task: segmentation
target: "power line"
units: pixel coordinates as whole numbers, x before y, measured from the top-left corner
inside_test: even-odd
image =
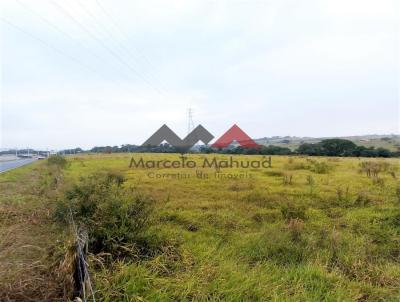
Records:
[[[141,79],[145,82],[152,88],[158,92],[159,94],[163,95],[163,92],[161,91],[156,87],[155,87],[145,78],[137,71],[129,65],[129,63],[125,61],[122,57],[119,56],[119,54],[109,47],[101,40],[89,30],[79,21],[61,6],[56,2],[52,0],[53,5],[55,6],[67,16],[80,27],[91,37],[96,41],[105,49],[116,59],[124,66],[126,67],[134,73]]]
[[[76,41],[74,37],[73,37],[68,33],[59,28],[58,26],[52,23],[45,18],[37,12],[32,9],[22,2],[18,0],[15,0],[16,2],[22,6],[31,13],[35,15],[39,18],[44,22],[52,27],[57,31],[62,34],[63,34],[72,39],[78,44],[82,47],[84,45],[78,41]],[[93,53],[91,54],[95,55],[97,54]]]
[[[0,17],[1,20],[8,25],[14,28],[28,36],[40,42],[49,48],[61,55],[73,61],[77,64],[86,69],[98,75],[100,75],[100,77],[105,78],[102,74],[100,74],[97,70],[86,64],[80,60],[72,56],[60,49],[48,43],[44,40],[42,38],[38,37],[15,24],[2,17]],[[120,87],[120,83],[114,81],[114,80],[110,80],[113,82]]]
[[[119,45],[120,48],[125,51],[126,54],[134,61],[136,61],[136,56],[122,43],[117,39],[115,38],[113,34],[105,25],[98,21],[97,17],[80,1],[78,0],[77,2],[79,5],[85,12],[94,22],[93,24],[99,28],[102,33],[104,33],[113,41],[114,45]],[[150,77],[157,81],[157,80],[150,72],[149,75]]]
[[[118,24],[118,23],[113,16],[109,13],[107,11],[101,3],[100,1],[96,0],[96,2],[99,7],[105,16],[110,20],[113,25],[118,31],[125,41],[128,41],[127,36]],[[139,54],[138,58],[143,58],[146,63],[153,69],[154,69],[156,73],[157,68],[156,68],[148,57],[141,51],[137,47],[133,46],[134,50]],[[161,83],[163,87],[165,87],[164,83],[158,78],[150,73],[149,73],[153,78]],[[132,53],[129,48],[125,47],[124,47],[128,53],[129,52],[134,58],[136,56],[132,54]]]
[[[48,43],[44,40],[36,36],[20,27],[1,17],[1,20],[5,23],[14,28],[20,31],[34,39],[39,41],[48,47],[52,49],[58,53],[68,58],[78,64],[82,66],[92,72],[97,73],[97,71],[92,68],[74,57],[68,54],[54,46]]]
[[[105,15],[109,18],[111,22],[114,26],[119,32],[121,36],[123,36],[125,40],[129,40],[126,37],[126,35],[118,24],[116,20],[115,22],[114,16],[113,18],[112,15],[107,12],[107,11],[101,3],[100,1],[96,0],[97,5],[99,6],[103,13]],[[151,60],[147,58],[144,53],[140,52],[140,50],[139,49],[135,47],[135,50],[140,53],[141,57],[142,57],[146,60],[148,64],[152,65],[153,64],[149,61]],[[153,68],[155,67],[153,66],[152,66]]]
[[[36,16],[42,20],[42,21],[50,26],[58,32],[66,36],[72,40],[78,45],[83,48],[102,62],[104,62],[104,58],[98,55],[89,48],[77,40],[67,32],[63,30],[59,27],[51,22],[40,14],[19,0],[15,0],[15,1],[32,14]],[[123,76],[126,77],[126,75]]]

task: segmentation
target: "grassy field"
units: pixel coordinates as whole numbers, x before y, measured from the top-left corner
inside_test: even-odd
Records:
[[[400,301],[400,184],[398,178],[398,159],[371,159],[296,157],[273,156],[271,168],[201,168],[204,157],[211,159],[215,155],[188,155],[187,159],[194,160],[199,168],[168,168],[152,169],[129,167],[131,155],[122,154],[90,155],[68,157],[69,165],[63,172],[62,184],[52,191],[40,192],[49,174],[45,161],[0,175],[0,185],[3,192],[0,201],[1,235],[0,250],[2,278],[13,281],[10,266],[39,260],[43,268],[51,265],[51,258],[41,259],[43,253],[25,252],[12,256],[3,254],[6,246],[9,251],[28,245],[36,246],[41,250],[53,249],[55,240],[62,240],[69,230],[60,228],[51,218],[56,200],[83,176],[88,176],[100,170],[118,171],[126,177],[125,187],[152,197],[156,202],[147,233],[162,238],[166,244],[153,257],[106,261],[107,255],[93,255],[90,259],[91,274],[95,284],[97,300],[104,301]],[[146,160],[179,160],[179,154],[134,154],[136,160],[142,157]],[[234,156],[235,160],[263,160],[262,156]],[[14,234],[16,239],[4,239],[6,234]],[[39,213],[37,221],[31,221],[33,213]],[[230,158],[224,155],[216,155],[219,160]],[[372,175],[367,175],[368,166],[373,168]],[[52,283],[41,274],[43,281]]]

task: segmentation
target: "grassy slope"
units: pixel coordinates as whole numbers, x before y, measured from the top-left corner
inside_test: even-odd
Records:
[[[153,232],[163,235],[179,245],[179,254],[165,254],[144,262],[128,264],[118,263],[110,270],[105,269],[96,272],[95,277],[100,298],[111,301],[333,301],[398,301],[400,297],[400,215],[398,198],[395,192],[400,184],[387,173],[381,173],[383,184],[373,184],[371,179],[358,172],[360,160],[347,158],[341,159],[321,159],[334,169],[328,174],[316,174],[308,169],[309,161],[305,158],[295,158],[290,162],[287,157],[273,157],[273,169],[251,169],[252,179],[233,180],[229,179],[150,179],[145,169],[128,169],[129,157],[123,154],[76,156],[66,174],[70,181],[99,169],[113,169],[123,171],[128,178],[127,185],[135,187],[153,196],[158,202]],[[176,159],[178,155],[144,154],[147,159]],[[293,184],[284,186],[282,180],[284,175],[293,175]],[[316,183],[311,187],[306,180],[310,174]],[[387,159],[392,166],[399,164],[397,159]],[[192,159],[202,160],[203,155],[190,155]],[[168,174],[177,170],[164,169]],[[251,157],[239,155],[239,160]],[[207,169],[209,173],[214,174],[214,169]],[[290,217],[303,219],[290,221]],[[189,169],[178,171],[192,173]],[[233,168],[232,173],[240,172]]]
[[[44,162],[37,162],[20,168],[0,174],[0,295],[0,301],[61,301],[62,288],[55,278],[55,273],[52,268],[54,264],[49,256],[57,241],[62,239],[61,232],[52,222],[49,201],[46,196],[41,195],[40,191],[43,185]]]

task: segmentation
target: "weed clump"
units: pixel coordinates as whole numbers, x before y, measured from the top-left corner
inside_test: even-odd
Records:
[[[118,171],[109,171],[105,174],[106,180],[106,181],[110,183],[114,183],[119,186],[121,186],[126,180],[125,176],[121,173]]]
[[[297,265],[305,261],[309,253],[307,246],[307,242],[300,237],[303,229],[303,223],[299,220],[295,220],[284,228],[272,228],[262,235],[252,239],[251,241],[246,243],[242,250],[242,254],[254,264],[260,262],[270,261],[282,266]]]
[[[244,201],[250,203],[257,205],[261,207],[273,207],[276,202],[274,196],[272,196],[262,191],[258,190],[254,190],[245,195],[243,198]]]
[[[388,173],[393,179],[397,179],[397,173],[398,167],[396,166],[390,166],[388,169]]]
[[[336,186],[336,204],[342,207],[348,207],[352,205],[351,195],[350,194],[350,190],[349,186],[346,186],[344,189],[342,186],[338,186],[337,188]]]
[[[293,174],[289,173],[285,173],[283,176],[283,179],[282,180],[284,185],[289,185],[293,184]]]
[[[64,176],[62,171],[67,168],[68,164],[67,160],[63,156],[59,155],[53,155],[48,158],[46,164],[46,169],[43,169],[41,174],[39,176],[39,181],[38,185],[35,189],[35,192],[40,196],[46,196],[50,198],[54,198],[55,190],[62,184]]]
[[[290,219],[287,227],[289,231],[292,241],[296,242],[300,242],[301,240],[302,233],[304,228],[304,221],[300,219],[296,218],[294,219]]]
[[[251,218],[257,223],[259,223],[259,224],[264,222],[273,223],[282,220],[282,215],[279,209],[268,209],[270,210],[266,210],[255,213]]]
[[[307,219],[306,212],[306,207],[303,205],[298,205],[293,203],[287,202],[281,206],[281,211],[282,215],[285,220],[289,221],[293,219],[299,219],[303,221]]]
[[[266,170],[268,171],[264,171],[264,174],[268,176],[280,177],[283,176],[284,173],[282,171],[276,170]]]
[[[307,170],[311,167],[306,162],[302,161],[299,162],[294,160],[293,158],[289,158],[288,162],[284,167],[288,170]]]
[[[306,180],[307,184],[311,187],[315,185],[315,180],[313,176],[311,175],[307,175]]]
[[[374,186],[375,185],[382,188],[383,187],[385,186],[385,180],[383,178],[376,176],[372,178],[372,182]]]
[[[47,164],[50,166],[55,166],[61,169],[65,169],[66,168],[68,164],[67,160],[63,156],[59,155],[52,155],[54,156],[50,156],[47,160]]]
[[[372,203],[373,200],[368,192],[363,191],[359,191],[361,192],[358,192],[357,197],[354,204],[357,206],[366,206]]]
[[[396,187],[395,192],[396,197],[397,201],[397,203],[400,203],[400,185]]]
[[[312,161],[312,165],[310,169],[311,171],[316,173],[319,174],[325,174],[329,173],[332,169],[332,167],[325,162]]]
[[[57,205],[55,216],[60,221],[68,221],[72,213],[76,223],[83,226],[88,230],[89,240],[89,249],[95,253],[105,252],[117,257],[124,257],[134,253],[148,253],[147,249],[149,245],[146,236],[146,232],[150,225],[150,218],[153,208],[153,200],[146,196],[140,194],[131,189],[125,189],[122,185],[124,180],[120,175],[113,173],[100,174],[98,173],[82,179],[79,184],[74,185],[71,189],[66,192],[64,197]]]
[[[236,180],[228,186],[228,189],[231,191],[236,192],[248,190],[253,190],[254,188],[254,184],[250,182],[239,182]]]
[[[368,177],[373,177],[375,178],[379,176],[379,173],[384,172],[389,170],[390,166],[390,164],[386,162],[370,161],[364,161],[359,164],[361,174],[362,172],[366,173],[367,178]]]

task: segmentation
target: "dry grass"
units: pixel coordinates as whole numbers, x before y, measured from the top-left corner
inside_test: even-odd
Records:
[[[60,238],[60,232],[53,226],[50,209],[46,205],[47,201],[36,194],[41,168],[24,167],[15,171],[9,172],[0,179],[0,189],[1,193],[0,201],[0,301],[65,301],[62,288],[52,253]]]

